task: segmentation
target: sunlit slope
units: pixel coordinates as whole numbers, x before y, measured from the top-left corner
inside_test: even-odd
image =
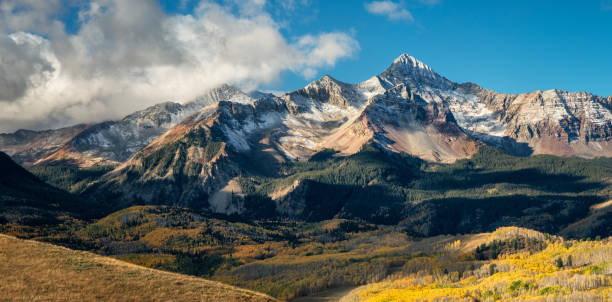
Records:
[[[483,234],[476,252],[463,253],[461,247],[467,244],[459,239],[445,248],[457,251],[429,259],[424,267],[422,263],[405,264],[401,271],[383,281],[362,286],[344,297],[341,301],[467,301],[612,301],[612,242],[609,238],[604,240],[566,241],[560,238],[520,228],[503,228],[489,235]],[[470,261],[473,257],[483,259],[478,262]]]
[[[274,301],[274,299],[262,294],[203,279],[146,268],[86,252],[72,250],[44,243],[20,239],[0,234],[0,274],[2,278],[0,285],[0,301],[90,301],[94,300],[107,301]]]

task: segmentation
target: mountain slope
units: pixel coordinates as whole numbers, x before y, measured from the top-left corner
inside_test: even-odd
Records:
[[[333,148],[341,142],[340,137],[346,140],[346,136],[350,137],[352,142],[372,139],[375,144],[394,152],[403,152],[433,162],[453,162],[457,159],[468,157],[477,151],[476,140],[465,134],[455,121],[452,114],[445,104],[433,103],[427,103],[403,83],[380,95],[371,98],[356,120],[348,127],[349,131],[339,132],[329,140],[328,147],[342,151],[342,148]],[[354,130],[361,128],[366,134],[360,138],[349,133],[360,133]]]
[[[265,175],[274,170],[274,166],[290,160],[304,160],[325,148],[335,149],[345,156],[358,152],[363,144],[370,140],[391,152],[404,152],[430,160],[441,162],[451,162],[458,158],[465,158],[476,151],[476,141],[463,133],[444,104],[427,104],[403,85],[390,90],[382,96],[372,96],[367,101],[368,90],[365,85],[358,86],[342,83],[327,76],[303,89],[286,95],[281,98],[262,98],[250,104],[225,101],[209,106],[190,116],[159,137],[128,161],[103,177],[90,191],[113,191],[134,200],[142,200],[147,203],[163,201],[184,205],[197,204],[206,206],[205,200],[210,197],[208,206],[226,213],[240,210],[240,205],[227,205],[228,200],[220,201],[215,197],[238,175]]]
[[[141,149],[184,117],[185,111],[182,105],[175,103],[167,102],[150,107],[127,116],[119,121],[110,121],[93,125],[80,133],[64,145],[60,150],[37,162],[38,165],[62,162],[84,167],[88,167],[98,164],[114,164],[125,161],[134,153]]]
[[[417,81],[405,80],[416,88],[416,92],[428,102],[447,103],[459,125],[471,135],[484,141],[503,148],[509,152],[527,154],[549,154],[563,156],[577,156],[589,158],[600,156],[612,156],[612,147],[609,142],[612,134],[612,114],[607,99],[584,92],[569,92],[558,90],[538,91],[514,95],[497,93],[472,83],[457,84],[435,75],[431,75],[427,78]],[[386,71],[382,75],[392,75],[391,80],[398,78],[396,73]],[[530,148],[528,153],[525,149],[526,145]],[[430,79],[439,79],[437,83]]]
[[[251,97],[230,86],[224,85],[210,91],[194,100],[185,104],[181,104],[169,102],[158,104],[129,115],[119,121],[104,122],[93,126],[80,133],[57,152],[41,160],[38,164],[58,162],[66,162],[78,165],[82,167],[90,167],[95,164],[115,164],[124,162],[159,136],[187,117],[201,108],[220,101],[229,100],[236,102],[247,103],[252,101]]]
[[[253,142],[249,135],[255,136],[270,123],[276,123],[274,112],[282,112],[282,103],[275,99],[260,99],[251,104],[245,104],[222,101],[207,107],[187,118],[155,140],[145,148],[137,153],[128,161],[105,175],[88,190],[97,194],[118,193],[124,198],[140,200],[146,203],[156,203],[190,205],[197,208],[210,206],[208,199],[215,191],[223,187],[243,170],[249,170],[244,159],[251,156]]]
[[[0,150],[13,157],[15,161],[26,166],[30,166],[40,159],[45,158],[58,150],[90,125],[82,124],[74,126],[52,130],[39,131],[19,130],[12,134],[0,133]]]
[[[0,287],[4,298],[33,301],[89,301],[93,300],[120,301],[144,300],[149,301],[166,301],[170,300],[187,301],[274,301],[276,300],[266,295],[199,278],[150,269],[86,252],[72,250],[39,242],[18,239],[0,234],[0,273],[3,277]]]
[[[28,166],[39,165],[67,164],[87,168],[97,165],[115,165],[123,162],[150,143],[157,137],[191,114],[204,107],[219,101],[228,100],[241,103],[248,103],[253,100],[250,96],[228,85],[224,85],[211,90],[192,101],[182,104],[170,102],[161,103],[133,113],[118,121],[108,121],[90,125],[80,125],[55,130],[35,131],[21,130],[12,134],[0,134],[0,149],[14,156],[19,162]]]
[[[471,83],[459,84],[451,81],[438,74],[428,66],[411,56],[404,54],[399,57],[382,73],[364,82],[355,85],[343,84],[343,89],[335,88],[336,94],[342,96],[352,95],[344,91],[350,91],[349,87],[370,98],[404,85],[410,93],[418,96],[427,104],[435,104],[441,108],[447,108],[460,128],[472,137],[502,148],[510,153],[519,155],[548,154],[563,156],[576,156],[590,158],[600,156],[612,156],[612,146],[609,141],[612,137],[612,113],[610,105],[610,97],[605,98],[583,92],[568,92],[557,90],[541,91],[512,95],[498,93]],[[326,77],[297,92],[311,91],[318,92],[311,87],[319,87],[333,79]],[[341,101],[340,103],[365,104],[353,93],[353,101]],[[411,154],[419,155],[419,152],[411,153],[410,148],[403,148]],[[438,152],[435,148],[431,148],[425,153]],[[340,139],[342,135],[335,135],[332,140]],[[357,110],[363,110],[363,106],[356,105]],[[436,160],[428,156],[427,160]],[[351,127],[344,124],[344,128]]]
[[[420,97],[427,104],[433,104],[442,111],[450,111],[454,121],[468,135],[518,155],[547,154],[587,157],[612,156],[612,146],[609,142],[612,131],[611,97],[605,98],[586,93],[554,90],[511,95],[497,93],[471,83],[459,84],[444,78],[427,65],[404,53],[399,57],[382,73],[358,84],[348,84],[326,76],[302,88],[282,96],[290,115],[282,118],[282,131],[276,131],[270,143],[286,159],[305,159],[322,148],[334,148],[344,154],[354,153],[372,136],[368,129],[361,129],[355,124],[366,107],[368,99],[402,86],[413,95]],[[29,154],[29,162],[44,158],[40,163],[71,162],[86,167],[102,163],[122,163],[180,121],[203,107],[223,100],[247,105],[254,99],[230,86],[222,86],[187,104],[163,103],[132,114],[120,121],[103,123],[90,127],[66,143],[61,141],[48,145],[43,153],[31,139],[24,139],[18,150],[5,137],[0,147],[13,153],[24,152]],[[439,153],[441,161],[448,162],[469,156],[470,152],[449,152],[448,147],[440,148],[437,143],[430,147],[418,145],[420,141],[440,141],[435,133],[433,139],[425,138],[408,142],[396,137],[404,147],[392,151],[403,151],[432,160],[438,160],[433,154]],[[265,98],[276,98],[270,94],[253,94]],[[416,150],[422,147],[429,150]]]

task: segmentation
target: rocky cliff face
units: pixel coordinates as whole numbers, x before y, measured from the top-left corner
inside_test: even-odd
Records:
[[[465,103],[458,102],[453,112],[464,128],[486,141],[497,145],[504,140],[527,145],[533,154],[549,154],[563,156],[577,156],[581,157],[612,156],[612,149],[609,143],[612,123],[612,112],[607,104],[607,99],[584,92],[569,92],[558,90],[539,91],[513,95],[497,93],[480,87],[474,84],[462,84],[455,91],[473,100],[480,107],[481,117],[465,110]]]
[[[583,92],[576,92],[572,93],[558,90],[549,90],[517,95],[512,101],[505,111],[500,111],[500,118],[506,121],[508,126],[504,134],[521,142],[527,142],[534,150],[535,154],[551,154],[565,156],[577,155],[583,157],[610,156],[612,152],[609,142],[612,131],[612,113],[605,106],[602,98]]]
[[[304,88],[288,93],[285,97],[286,99],[295,101],[300,98],[315,100],[319,102],[333,105],[341,108],[358,107],[362,107],[368,96],[357,86],[341,82],[327,75],[324,76],[324,77],[310,84]]]
[[[511,95],[498,93],[481,87],[473,83],[457,84],[439,75],[423,63],[407,55],[402,55],[385,71],[375,78],[386,88],[404,84],[428,103],[446,104],[460,127],[470,135],[486,142],[504,148],[507,152],[523,154],[548,154],[564,156],[594,157],[599,156],[612,156],[612,147],[609,143],[612,123],[612,113],[610,105],[610,97],[604,98],[584,92],[569,92],[558,90],[553,90]]]
[[[460,128],[446,103],[427,102],[403,83],[389,90],[384,94],[372,98],[362,113],[360,119],[367,127],[373,131],[374,142],[394,152],[404,152],[432,162],[453,162],[457,159],[468,157],[477,151],[476,140],[468,135]]]

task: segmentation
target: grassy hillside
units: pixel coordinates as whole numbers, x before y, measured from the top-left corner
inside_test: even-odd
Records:
[[[81,224],[56,235],[64,239],[58,242],[57,237],[45,237],[41,239],[86,249],[133,263],[153,268],[210,278],[267,293],[279,298],[289,298],[305,295],[339,285],[360,285],[385,276],[388,267],[403,255],[392,255],[384,258],[384,251],[369,256],[361,254],[355,248],[374,248],[379,245],[367,245],[367,239],[380,233],[381,238],[395,238],[404,242],[409,238],[404,234],[395,233],[387,235],[389,230],[365,223],[340,219],[313,223],[300,223],[292,221],[251,221],[209,213],[197,212],[184,208],[161,206],[135,206],[114,213],[91,224]],[[255,270],[260,277],[254,280],[250,275]],[[349,242],[355,242],[355,247],[343,248]]]
[[[199,278],[145,268],[110,258],[99,256],[86,252],[76,251],[44,243],[18,239],[0,234],[0,274],[3,279],[0,283],[1,301],[169,301],[274,301],[270,297],[254,292]]]

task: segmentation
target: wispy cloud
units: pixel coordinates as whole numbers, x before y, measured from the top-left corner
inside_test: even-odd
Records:
[[[384,16],[391,20],[403,20],[413,22],[414,18],[410,11],[409,11],[401,4],[390,1],[374,1],[365,3],[365,9],[370,13],[376,15]]]
[[[612,10],[612,0],[602,0],[601,3],[601,8],[604,10]]]
[[[283,72],[290,71],[308,77],[314,75],[319,68],[332,66],[340,59],[352,56],[359,50],[359,44],[350,33],[334,31],[292,36],[283,33],[281,26],[266,9],[266,0],[233,0],[215,1],[201,0],[194,11],[187,15],[167,15],[156,1],[144,0],[99,0],[79,1],[79,27],[76,33],[66,33],[64,24],[56,16],[65,5],[78,0],[0,0],[0,117],[0,132],[7,132],[22,128],[49,128],[75,123],[118,118],[130,112],[163,101],[187,101],[216,86],[226,83],[238,86],[246,90],[277,81]]]

